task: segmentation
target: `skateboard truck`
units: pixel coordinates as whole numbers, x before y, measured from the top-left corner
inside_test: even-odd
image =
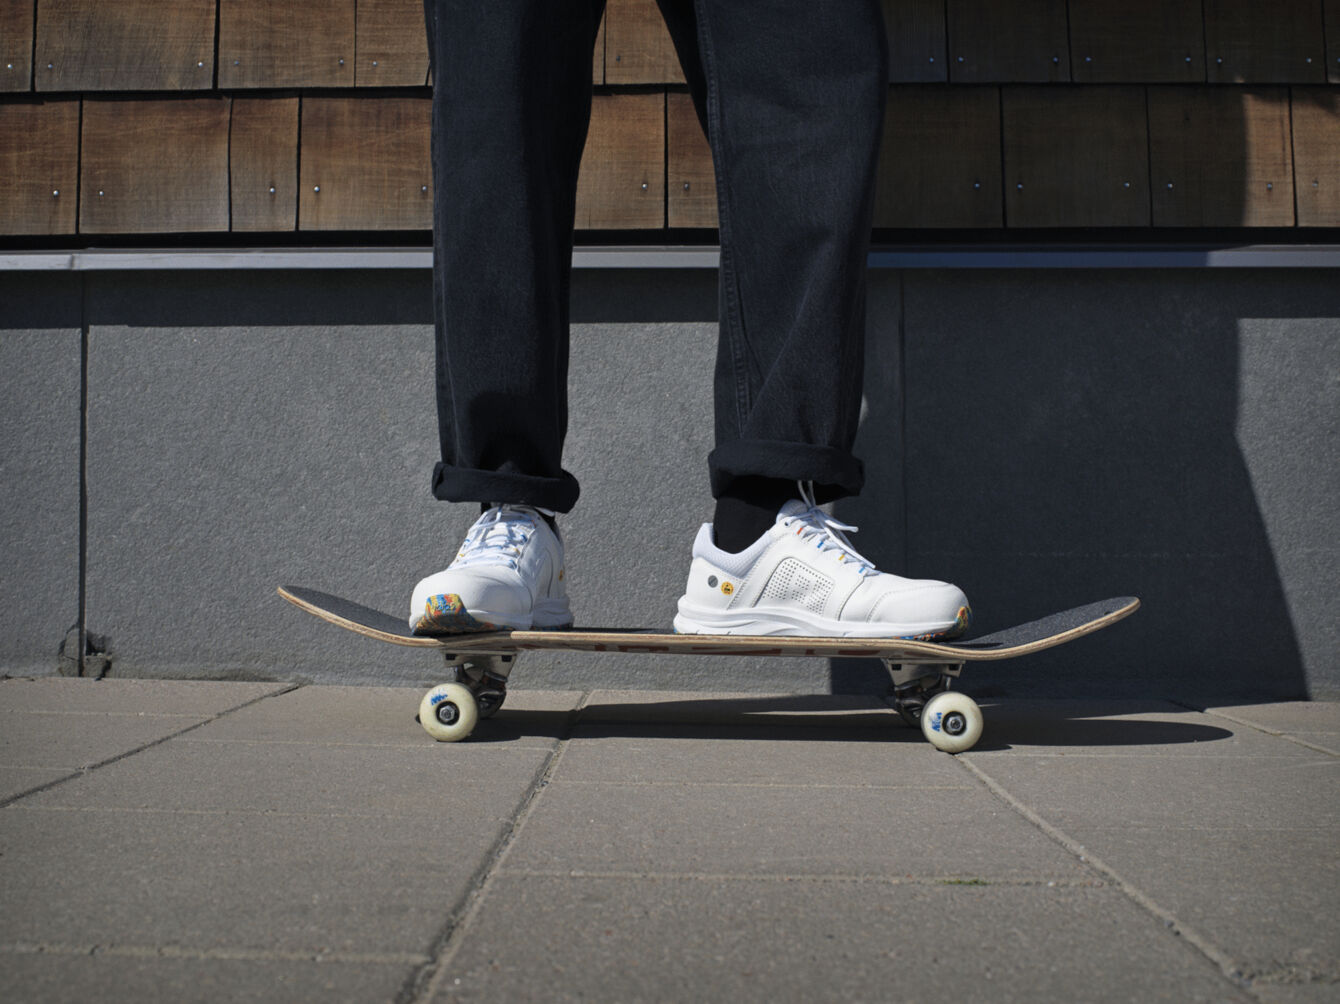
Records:
[[[474,655],[463,661],[453,652],[443,652],[447,668],[446,682],[463,686],[472,694],[477,706],[479,719],[491,718],[505,702],[507,681],[515,659],[515,655]]]
[[[961,752],[972,747],[981,735],[984,719],[976,702],[965,694],[951,691],[952,681],[960,675],[964,663],[939,663],[907,662],[886,658],[882,660],[894,686],[890,703],[906,725],[919,729],[933,745],[948,752]]]

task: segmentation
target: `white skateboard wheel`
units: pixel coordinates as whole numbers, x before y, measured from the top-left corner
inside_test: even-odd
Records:
[[[467,738],[474,729],[479,717],[478,707],[474,697],[467,687],[458,683],[447,683],[435,687],[426,693],[420,704],[419,719],[422,726],[434,739],[444,742],[455,742]]]
[[[945,691],[934,696],[925,705],[921,712],[920,723],[923,734],[928,741],[937,748],[948,753],[959,753],[972,748],[981,736],[983,729],[983,716],[977,704],[965,694],[952,691]]]

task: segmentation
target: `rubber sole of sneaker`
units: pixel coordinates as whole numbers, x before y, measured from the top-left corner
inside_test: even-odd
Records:
[[[811,620],[798,616],[791,610],[774,611],[762,608],[725,615],[709,611],[695,610],[681,600],[673,625],[677,634],[720,634],[805,637],[884,637],[920,641],[943,641],[962,636],[971,624],[972,616],[969,606],[961,606],[950,624],[884,625],[855,624],[823,620]]]

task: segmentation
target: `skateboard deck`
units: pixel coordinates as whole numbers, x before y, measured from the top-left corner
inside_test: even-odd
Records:
[[[966,662],[1012,659],[1065,644],[1114,624],[1133,613],[1141,603],[1136,597],[1117,597],[1074,608],[976,638],[939,642],[894,638],[817,637],[673,634],[649,629],[574,628],[563,630],[512,630],[436,636],[414,635],[406,620],[322,591],[296,586],[280,586],[277,593],[287,601],[321,619],[371,639],[404,646],[437,649],[445,654],[453,680],[430,691],[421,704],[420,721],[431,735],[446,742],[468,737],[478,717],[487,717],[501,706],[512,661],[522,652],[540,650],[635,653],[880,659],[886,664],[894,685],[893,706],[908,723],[919,725],[933,745],[950,752],[960,752],[974,744],[981,731],[981,712],[965,694],[948,688]]]

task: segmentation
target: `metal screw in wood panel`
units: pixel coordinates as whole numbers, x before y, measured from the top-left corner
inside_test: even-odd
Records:
[[[343,66],[345,64],[345,60],[341,57],[338,61],[339,65]]]
[[[1188,64],[1192,62],[1192,58],[1189,54],[1185,58],[1185,62],[1188,63]]]
[[[320,186],[318,185],[319,186],[314,186],[314,190],[313,188],[314,193],[319,193],[320,191]]]
[[[964,61],[964,57],[960,56],[956,58],[958,63],[963,63]]]
[[[1055,64],[1059,64],[1059,56],[1053,56],[1051,61]]]
[[[276,194],[276,190],[274,186],[270,186],[272,187],[269,187],[269,194],[273,195]]]
[[[1128,189],[1130,189],[1131,185],[1132,184],[1128,181],[1124,181],[1126,182],[1123,182],[1123,188]]]
[[[60,193],[59,190],[53,190],[52,194],[54,198],[55,197],[59,197]]]
[[[1168,182],[1166,185],[1166,189],[1171,191],[1174,187],[1174,186],[1172,182]]]
[[[425,185],[421,186],[421,193],[426,193],[428,190],[428,185]]]
[[[1016,183],[1016,190],[1022,190],[1024,184],[1020,183]]]
[[[1217,57],[1216,59],[1216,63],[1218,64],[1222,64],[1223,62],[1223,57]]]
[[[935,57],[930,55],[929,60],[930,64],[935,62]]]
[[[375,68],[375,67],[379,66],[378,61],[373,61],[371,65]]]
[[[203,68],[205,64],[204,65],[203,61],[198,61],[197,65],[199,69],[200,68]]]
[[[683,190],[685,191],[689,191],[690,189],[690,184],[689,182],[685,182],[684,184],[683,182]]]
[[[1273,183],[1271,182],[1267,182],[1266,186],[1267,190],[1273,190]]]
[[[973,185],[974,190],[980,190],[981,186],[981,182],[974,182]]]
[[[641,189],[644,191],[648,190],[648,186],[649,187],[647,182],[643,182],[641,185]]]

